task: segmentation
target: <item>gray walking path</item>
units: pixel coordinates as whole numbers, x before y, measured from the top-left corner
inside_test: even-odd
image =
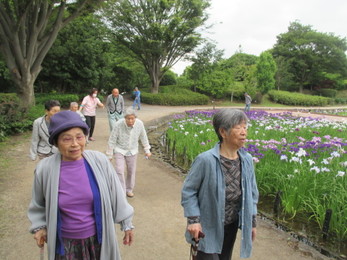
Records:
[[[180,205],[180,193],[183,179],[177,174],[177,170],[161,161],[155,155],[149,160],[145,160],[142,148],[138,158],[135,192],[135,197],[128,200],[135,208],[134,224],[135,228],[135,242],[131,247],[121,245],[123,233],[119,231],[119,225],[116,226],[123,260],[189,260],[189,247],[184,238],[185,224],[182,207]],[[6,154],[12,159],[1,171],[0,186],[0,259],[39,259],[39,251],[31,235],[27,232],[29,224],[26,215],[27,206],[31,197],[31,189],[34,168],[36,163],[29,160],[28,155],[30,140],[29,136],[25,138],[13,138],[13,149]],[[283,260],[310,259],[328,259],[316,251],[292,238],[289,234],[278,230],[266,221],[259,220],[257,238],[254,245],[253,257],[251,259]],[[210,107],[170,107],[143,105],[137,116],[147,125],[154,120],[168,115],[196,108],[212,108]],[[94,136],[96,140],[88,145],[86,149],[105,151],[109,134],[109,128],[105,110],[98,109]],[[237,240],[233,259],[239,259],[239,240]],[[126,99],[126,105],[131,105],[130,101]]]

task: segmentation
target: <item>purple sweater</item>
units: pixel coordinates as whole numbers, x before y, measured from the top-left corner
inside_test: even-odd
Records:
[[[96,230],[93,207],[93,196],[87,172],[84,163],[84,158],[76,161],[61,161],[61,172],[59,182],[58,205],[61,213],[62,229],[61,228],[63,238],[76,239],[84,239],[92,236],[96,234]]]

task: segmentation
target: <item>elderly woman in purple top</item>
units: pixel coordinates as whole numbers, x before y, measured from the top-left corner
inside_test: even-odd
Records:
[[[41,161],[36,167],[32,192],[32,198],[28,212],[28,216],[32,224],[30,228],[39,247],[43,247],[45,241],[48,246],[48,259],[120,259],[119,251],[114,228],[114,223],[119,223],[124,233],[123,244],[131,245],[133,241],[132,221],[133,209],[128,203],[114,168],[104,154],[94,151],[85,151],[86,139],[89,128],[76,112],[64,111],[56,114],[52,117],[49,129],[49,142],[57,147],[60,152]]]

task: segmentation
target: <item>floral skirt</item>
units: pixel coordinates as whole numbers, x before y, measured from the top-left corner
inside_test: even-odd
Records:
[[[55,256],[55,260],[100,260],[101,244],[98,243],[96,235],[85,239],[69,239],[63,238],[64,247],[65,253],[66,254],[62,256],[58,255]]]

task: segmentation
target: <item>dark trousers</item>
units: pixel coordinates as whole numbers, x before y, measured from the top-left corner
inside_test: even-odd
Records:
[[[238,221],[237,221],[230,224],[224,226],[224,237],[222,250],[221,254],[208,254],[201,251],[198,251],[197,258],[197,260],[230,260],[232,256],[233,249],[238,229]]]
[[[95,120],[96,122],[95,116],[85,116],[86,120],[86,124],[88,125],[89,129],[89,138],[93,136],[94,129],[95,125]]]

